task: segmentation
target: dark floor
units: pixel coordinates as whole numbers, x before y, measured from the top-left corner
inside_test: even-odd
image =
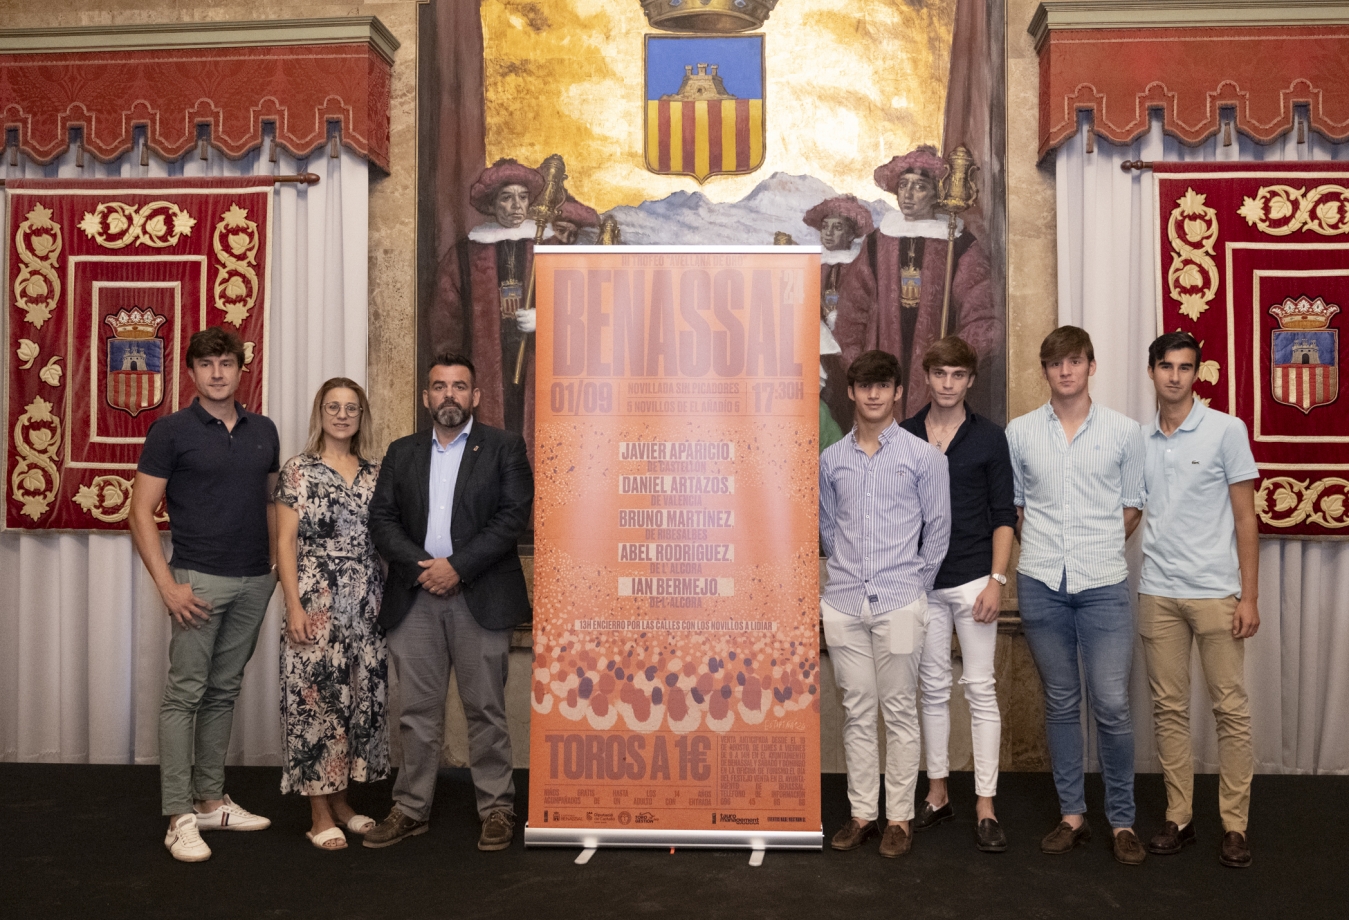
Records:
[[[769,853],[762,868],[750,868],[744,851],[601,850],[587,866],[574,866],[575,850],[523,848],[488,855],[477,851],[471,787],[464,771],[444,772],[429,834],[377,851],[354,846],[338,853],[321,853],[306,842],[307,810],[301,798],[280,796],[276,768],[231,768],[228,791],[247,808],[274,818],[273,828],[259,833],[207,833],[214,857],[202,865],[177,864],[162,846],[165,821],[159,817],[157,771],[151,767],[0,764],[0,918],[335,918],[601,918],[662,917],[697,918],[1037,918],[1347,918],[1349,914],[1345,814],[1349,806],[1349,777],[1257,777],[1253,797],[1251,870],[1224,869],[1217,862],[1216,778],[1197,778],[1199,844],[1174,857],[1149,859],[1141,868],[1122,867],[1112,859],[1099,810],[1088,816],[1098,833],[1091,845],[1064,857],[1043,856],[1037,842],[1057,818],[1052,783],[1048,774],[1002,774],[998,808],[1012,845],[1005,855],[980,854],[973,848],[972,779],[968,773],[951,777],[958,820],[919,834],[912,855],[899,861],[879,858],[875,841],[853,853]],[[1165,795],[1158,775],[1138,777],[1139,829],[1146,837],[1160,820]],[[846,802],[843,776],[823,777],[825,835],[845,820]],[[389,783],[354,789],[353,803],[378,819],[388,810]],[[1098,809],[1102,795],[1098,776],[1088,779],[1088,800]],[[517,787],[527,790],[526,774],[520,770]]]

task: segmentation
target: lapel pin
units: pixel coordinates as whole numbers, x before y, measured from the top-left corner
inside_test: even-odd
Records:
[[[474,452],[478,452],[480,445],[475,445],[473,449]]]

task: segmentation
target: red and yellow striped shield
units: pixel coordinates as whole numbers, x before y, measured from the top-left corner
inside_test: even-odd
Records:
[[[750,173],[762,165],[764,158],[765,114],[763,91],[763,36],[740,36],[724,38],[648,36],[646,46],[645,157],[647,168],[656,174],[693,176],[700,183],[713,175]]]

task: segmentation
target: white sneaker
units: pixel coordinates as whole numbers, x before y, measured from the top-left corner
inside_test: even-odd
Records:
[[[210,812],[203,813],[199,812],[195,815],[198,828],[202,830],[217,830],[250,831],[260,830],[270,827],[271,820],[254,814],[232,802],[229,796],[225,795],[221,806]]]
[[[212,854],[210,849],[201,838],[196,817],[192,814],[183,814],[171,826],[165,838],[165,845],[176,860],[187,862],[200,862],[209,859]]]

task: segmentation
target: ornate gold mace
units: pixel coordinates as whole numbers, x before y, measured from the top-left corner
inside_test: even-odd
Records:
[[[556,217],[558,212],[567,199],[567,193],[564,184],[566,177],[565,164],[561,155],[553,154],[545,159],[539,169],[544,179],[544,187],[539,196],[527,211],[527,216],[536,222],[535,246],[542,244],[547,227]],[[512,383],[519,385],[522,381],[526,352],[532,333],[521,339]],[[531,306],[535,283],[535,263],[532,258],[524,305],[525,309]]]
[[[597,240],[598,245],[620,245],[622,242],[620,226],[613,216],[606,216],[601,219]]]
[[[958,215],[975,205],[978,195],[978,187],[974,176],[979,170],[969,149],[962,144],[953,151],[947,163],[946,173],[939,184],[940,198],[935,208],[949,214],[948,231],[948,248],[940,332],[943,339],[948,333],[949,313],[954,266],[954,245],[957,229]]]

